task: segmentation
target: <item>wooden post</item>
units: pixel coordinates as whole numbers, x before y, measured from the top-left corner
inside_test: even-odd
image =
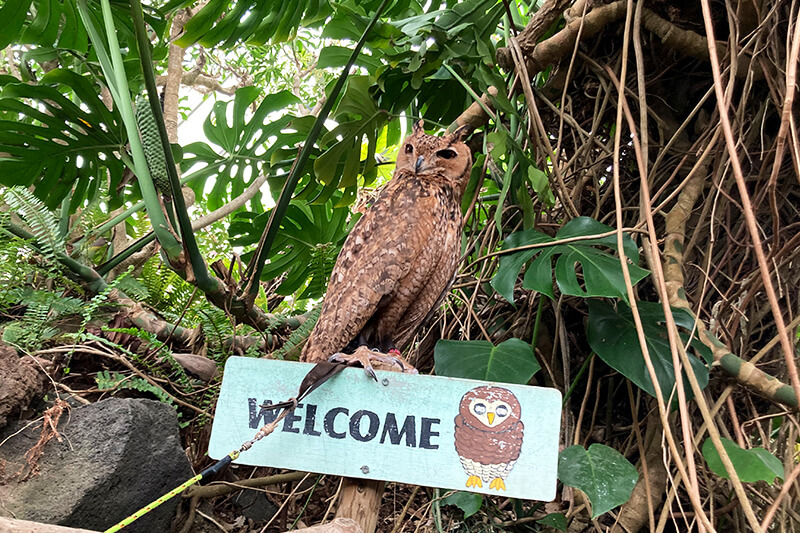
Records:
[[[353,520],[360,526],[364,533],[374,533],[376,529],[381,502],[385,486],[385,481],[362,480],[344,477],[342,485],[339,504],[337,508],[336,518],[348,518]]]
[[[293,531],[300,531],[310,533],[363,533],[363,531],[354,520],[343,518],[337,518],[329,523]]]

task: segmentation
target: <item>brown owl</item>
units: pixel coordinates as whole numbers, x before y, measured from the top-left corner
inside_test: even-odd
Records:
[[[454,441],[462,466],[469,477],[466,483],[467,487],[482,487],[484,482],[490,482],[489,489],[506,490],[504,480],[512,470],[520,454],[523,438],[523,424],[520,418],[521,410],[519,402],[513,393],[505,388],[493,386],[482,386],[471,390],[462,397],[458,414],[455,418],[455,426]]]
[[[303,350],[301,359],[310,362],[324,361],[335,355],[336,360],[361,363],[374,378],[371,362],[400,366],[402,370],[414,370],[398,356],[411,343],[415,331],[435,309],[454,278],[460,254],[462,216],[460,203],[471,172],[471,151],[461,140],[463,131],[440,137],[425,134],[420,121],[400,148],[393,177],[355,226],[342,247],[332,272],[320,316]],[[393,354],[389,359],[380,352]]]

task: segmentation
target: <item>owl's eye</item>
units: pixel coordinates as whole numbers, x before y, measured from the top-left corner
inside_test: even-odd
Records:
[[[436,153],[437,156],[446,159],[451,159],[457,156],[457,154],[454,150],[450,149],[443,149],[445,150],[441,150]]]
[[[413,146],[410,144],[406,144],[404,149],[405,151],[405,153],[409,154],[413,152]]]
[[[502,406],[498,406],[495,412],[497,416],[501,418],[506,416],[508,413],[508,408],[505,406],[500,405]]]
[[[482,415],[486,413],[486,405],[482,403],[477,403],[479,404],[475,404],[474,409],[475,413],[479,415]]]

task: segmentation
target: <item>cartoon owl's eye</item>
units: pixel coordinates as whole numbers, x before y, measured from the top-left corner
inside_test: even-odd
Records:
[[[437,156],[446,159],[450,159],[456,157],[457,155],[455,151],[451,149],[446,149],[436,152]]]
[[[409,154],[413,152],[413,146],[410,144],[406,144],[404,149],[405,151],[405,153]]]
[[[482,403],[477,403],[479,404],[475,404],[474,409],[475,413],[479,415],[482,415],[486,413],[486,405]]]
[[[505,406],[500,405],[502,406],[498,406],[495,412],[497,416],[501,418],[506,416],[508,413],[508,408]]]

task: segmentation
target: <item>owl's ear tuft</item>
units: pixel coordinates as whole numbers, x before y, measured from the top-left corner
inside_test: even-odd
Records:
[[[424,121],[425,120],[421,119],[418,121],[413,123],[412,128],[414,134],[423,133],[424,135]]]
[[[461,142],[472,132],[472,128],[468,125],[462,125],[455,130],[451,133],[449,135],[451,142]]]

